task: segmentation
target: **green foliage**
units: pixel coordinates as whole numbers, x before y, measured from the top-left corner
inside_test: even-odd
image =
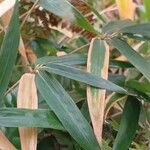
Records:
[[[144,59],[140,54],[135,51],[124,41],[120,39],[116,38],[112,38],[110,41],[111,44],[116,48],[124,55],[128,58],[129,62],[130,62],[146,77],[150,82],[150,71],[149,73],[150,66],[150,62]]]
[[[0,54],[0,127],[14,145],[20,150],[20,142],[17,127],[34,127],[38,128],[38,149],[47,149],[86,150],[92,150],[109,149],[118,150],[137,149],[142,150],[147,149],[150,142],[149,138],[150,134],[150,110],[149,106],[150,98],[150,46],[149,42],[150,38],[150,23],[143,21],[150,20],[149,10],[150,8],[147,0],[140,4],[138,8],[145,7],[146,18],[141,18],[137,12],[136,17],[139,21],[123,20],[113,20],[117,13],[109,12],[106,7],[114,3],[114,1],[108,0],[100,3],[98,0],[87,2],[80,0],[39,0],[38,5],[32,8],[34,0],[28,1],[19,1],[20,14],[18,14],[18,1],[16,3],[12,17],[6,33],[0,28],[0,41],[1,45]],[[99,145],[93,131],[92,122],[89,113],[90,111],[87,103],[86,88],[88,84],[94,89],[106,89],[106,104],[104,114],[104,118],[103,139]],[[34,73],[36,76],[35,82],[38,93],[38,102],[39,108],[35,110],[17,108],[18,78],[26,72]],[[19,21],[19,15],[21,23],[25,21],[21,29],[22,37],[25,43],[27,59],[29,63],[25,64],[19,53],[17,57],[20,36]],[[92,38],[96,39],[95,47],[93,47],[92,60],[93,64],[87,63],[87,57],[89,53],[89,46]],[[102,74],[102,69],[106,67],[103,63],[105,59],[109,59],[109,71],[104,72],[110,76],[107,80],[103,78],[103,74],[100,78],[97,74]],[[104,47],[104,43],[109,45],[110,56],[106,58],[103,53],[99,56]],[[88,67],[92,70],[96,70],[98,72],[90,73],[86,71]],[[96,107],[96,103],[93,99],[93,111]],[[104,12],[99,11],[100,6],[104,7]]]
[[[51,73],[54,73],[62,76],[67,77],[71,79],[75,80],[91,85],[99,88],[106,89],[113,91],[116,91],[120,93],[126,93],[126,89],[125,91],[123,88],[116,85],[97,76],[91,73],[91,74],[87,72],[85,72],[81,70],[71,66],[63,64],[64,63],[59,63],[55,62],[57,63],[51,63],[44,65],[46,66],[41,66],[40,70],[45,70]]]
[[[57,118],[53,112],[47,109],[43,109],[33,110],[24,109],[8,108],[4,108],[0,109],[0,126],[5,127],[25,127],[23,126],[30,127],[48,128],[60,130],[66,131],[65,130],[58,119]]]
[[[2,99],[4,95],[10,81],[12,70],[15,64],[16,59],[18,50],[19,40],[20,39],[19,32],[19,20],[18,7],[18,3],[16,3],[16,6],[15,6],[13,15],[11,19],[10,24],[4,38],[0,51],[0,102],[2,105]]]
[[[116,138],[114,142],[113,150],[124,150],[128,149],[135,135],[136,130],[138,126],[138,122],[140,113],[140,109],[141,105],[139,101],[136,98],[132,97],[128,97],[128,98],[125,104],[120,125],[118,133]]]
[[[65,128],[70,134],[84,149],[91,150],[91,149],[98,150],[99,148],[98,144],[95,138],[92,130],[85,118],[84,118],[79,110],[71,98],[65,91],[63,88],[56,79],[52,76],[51,75],[49,76],[45,73],[44,72],[40,72],[37,76],[36,81],[38,90],[46,101],[49,106],[54,112],[62,123]]]

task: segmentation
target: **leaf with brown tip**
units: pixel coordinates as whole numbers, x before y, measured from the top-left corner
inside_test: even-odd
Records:
[[[104,79],[107,79],[108,77],[109,58],[109,48],[104,41],[99,40],[101,39],[96,38],[94,39],[93,39],[90,45],[89,51],[88,54],[87,67],[87,71],[96,75]],[[87,97],[89,110],[92,122],[93,128],[94,128],[94,132],[99,143],[101,143],[102,139],[103,121],[104,116],[105,100],[105,96],[106,90],[103,90],[95,88],[96,87],[87,86]]]

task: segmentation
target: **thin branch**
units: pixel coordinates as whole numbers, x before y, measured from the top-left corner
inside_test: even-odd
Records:
[[[89,46],[91,44],[89,43],[87,44],[82,46],[76,49],[69,53],[70,54],[72,54],[78,52],[83,49]]]
[[[5,96],[11,92],[12,90],[18,86],[20,80],[18,80],[15,84],[10,87],[5,93]]]

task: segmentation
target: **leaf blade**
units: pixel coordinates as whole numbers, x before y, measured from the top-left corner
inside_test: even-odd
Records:
[[[13,67],[15,65],[15,61],[17,56],[17,51],[19,43],[19,20],[18,7],[18,3],[17,1],[14,10],[14,12],[9,25],[8,29],[4,38],[0,52],[0,85],[0,102],[2,98],[3,97],[8,85],[10,80]]]
[[[92,130],[88,123],[79,110],[71,98],[65,91],[55,78],[53,76],[49,76],[45,73],[40,71],[36,78],[37,87],[39,91],[43,97],[46,101],[49,106],[54,112],[62,123],[65,128],[76,141],[84,148],[88,150],[92,149],[91,148],[95,150],[99,150],[100,149],[98,144],[96,140]],[[69,119],[69,123],[68,121]],[[77,123],[78,121],[78,125]]]
[[[79,54],[72,54],[74,55],[70,54],[72,55],[59,56],[61,57],[50,56],[42,57],[38,59],[37,60],[35,63],[35,65],[42,64],[40,65],[44,65],[50,63],[55,63],[53,62],[57,63],[61,63],[71,65],[79,65],[86,64],[87,57],[85,55]]]
[[[130,37],[134,38],[135,36],[135,38],[144,39],[148,39],[149,41],[150,37],[150,23],[140,23],[142,24],[137,24],[125,27],[120,30],[120,33],[122,33]]]
[[[19,84],[17,98],[17,108],[21,108],[36,109],[38,108],[38,104],[37,91],[35,83],[35,74],[28,73],[24,73],[26,74],[22,75],[21,79],[19,80]],[[21,148],[25,150],[26,149],[36,149],[37,147],[37,139],[38,133],[37,128],[31,128],[21,127],[20,129],[19,127],[19,131],[21,146]]]
[[[29,109],[13,108],[1,108],[0,111],[0,126],[5,127],[34,127],[45,128],[49,128],[59,130],[65,130],[64,128],[58,119],[53,112],[47,109],[41,109],[33,110]]]
[[[124,41],[118,38],[112,38],[112,39],[108,41],[124,55],[128,58],[128,61],[136,67],[150,82],[150,71],[149,73],[150,67],[150,62],[145,60],[143,57],[134,50]]]
[[[135,135],[136,130],[138,126],[138,122],[139,118],[141,105],[139,101],[134,97],[129,96],[125,104],[124,108],[120,125],[118,133],[113,146],[113,150],[127,150],[129,147]]]
[[[107,79],[108,77],[109,58],[109,48],[104,41],[99,40],[101,39],[96,38],[91,40],[89,51],[88,54],[87,67],[87,71],[92,73],[98,76],[104,78],[102,79]],[[89,86],[87,86],[87,97],[88,105],[94,131],[95,134],[100,145],[102,141],[102,139],[103,123],[105,103],[105,98],[106,90],[97,89],[97,88]]]
[[[72,55],[67,55],[58,57],[52,56],[48,56],[42,57],[38,59],[37,60],[35,63],[35,65],[44,65],[48,63],[62,63],[68,65],[86,65],[87,63],[87,56],[82,54],[70,54]],[[110,60],[110,67],[121,68],[133,68],[134,66],[128,62],[115,60],[111,59],[113,60]]]
[[[50,63],[52,64],[48,64],[40,68],[43,70],[48,71],[46,72],[57,74],[68,78],[82,82],[87,84],[93,86],[104,89],[107,89],[111,91],[115,91],[117,92],[126,94],[126,90],[121,87],[118,86],[107,80],[105,80],[97,76],[87,72],[81,70],[74,67],[68,65],[62,64]]]
[[[132,21],[128,19],[124,20],[122,20],[112,21],[107,24],[102,28],[102,32],[106,34],[111,34],[117,32],[118,32],[123,28],[134,25],[135,23]]]

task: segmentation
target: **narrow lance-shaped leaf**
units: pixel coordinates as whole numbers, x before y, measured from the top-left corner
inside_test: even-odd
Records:
[[[58,57],[52,56],[48,56],[37,59],[36,64],[35,62],[36,66],[38,64],[46,65],[44,64],[55,63],[53,62],[58,63],[62,63],[68,65],[66,64],[71,65],[79,65],[86,64],[87,58],[85,55],[79,54],[70,54],[72,55],[67,55]]]
[[[143,23],[137,24],[137,23],[130,20],[121,20],[117,21],[112,21],[107,24],[102,28],[102,32],[106,34],[110,34],[117,33],[115,34],[122,33],[122,35],[124,35],[132,38],[148,40],[147,39],[149,40],[150,38],[150,23]]]
[[[62,125],[56,116],[53,112],[47,109],[41,109],[33,110],[29,109],[11,108],[1,108],[0,111],[0,126],[3,127],[30,127],[49,128],[58,130],[62,130],[65,131],[64,127]]]
[[[39,3],[43,8],[49,11],[62,18],[67,19],[67,20],[75,23],[79,26],[85,29],[86,30],[97,34],[97,32],[85,17],[71,4],[69,0],[56,0],[58,1],[54,0],[40,0]]]
[[[131,26],[135,24],[136,23],[128,19],[125,20],[119,20],[111,21],[102,28],[102,32],[106,34],[111,34],[117,32],[117,33],[123,28]]]
[[[17,107],[20,108],[37,109],[38,107],[38,103],[37,92],[35,82],[35,74],[27,73],[20,78],[19,85],[17,99]],[[37,128],[30,128],[22,127],[24,128],[19,128],[19,132],[20,136],[22,150],[27,150],[25,149],[32,150],[36,150],[37,144]]]
[[[8,28],[2,44],[0,51],[0,103],[2,102],[2,98],[6,90],[10,80],[13,67],[14,67],[16,58],[17,56],[18,47],[19,43],[19,22],[18,7],[18,3],[17,1],[14,10],[14,12],[12,17]]]
[[[54,73],[68,78],[82,82],[92,86],[104,89],[108,89],[108,90],[117,92],[126,94],[126,90],[119,86],[107,80],[101,78],[96,75],[95,75],[91,73],[86,72],[74,67],[60,63],[61,64],[57,63],[52,63],[48,64],[44,65],[46,66],[42,66],[38,69],[44,70],[50,73]]]
[[[132,49],[132,47],[130,46],[124,41],[118,38],[111,38],[113,39],[109,40],[110,43],[124,55],[127,57],[128,61],[134,65],[150,82],[150,62],[144,59],[139,53]]]
[[[88,52],[87,71],[92,73],[102,78],[107,80],[108,76],[109,60],[109,48],[104,41],[99,40],[101,39],[95,38],[97,39],[93,39],[90,45],[89,52]],[[94,128],[94,132],[99,143],[101,144],[102,140],[103,121],[104,115],[105,102],[105,98],[106,90],[103,90],[99,89],[89,86],[87,86],[87,98],[89,110],[92,122],[93,128]]]
[[[137,24],[130,26],[125,27],[120,30],[119,32],[124,34],[125,35],[126,35],[132,38],[143,39],[148,39],[149,41],[150,37],[150,23],[140,23],[142,24]]]
[[[114,142],[113,149],[114,150],[125,150],[129,149],[129,147],[135,135],[137,127],[138,127],[138,123],[140,112],[141,105],[140,103],[135,97],[129,96],[125,104],[123,112],[119,129],[117,136]]]
[[[99,19],[103,22],[101,23],[106,23],[106,18],[103,17],[94,7],[87,2],[84,1],[85,4],[86,2],[86,4],[91,10],[98,18]]]
[[[38,65],[38,66],[43,65],[50,64],[48,63],[53,63],[60,64],[60,63],[71,66],[82,65],[86,65],[87,63],[87,56],[82,54],[72,54],[74,55],[70,54],[72,55],[58,56],[60,57],[54,56],[48,56],[42,57],[38,59],[37,60],[34,65]],[[134,68],[134,66],[130,63],[128,61],[124,61],[116,60],[112,59],[112,61],[111,59],[109,63],[111,64],[109,66],[113,68]]]
[[[128,80],[130,81],[126,81],[126,86],[130,87],[142,92],[147,93],[148,92],[149,94],[150,90],[150,83],[148,82],[140,82],[136,80]]]
[[[37,75],[36,80],[37,87],[40,93],[45,100],[49,106],[57,116],[65,128],[70,134],[80,145],[82,147],[87,150],[91,150],[91,149],[95,150],[99,150],[100,148],[97,142],[91,127],[90,126],[87,121],[81,113],[77,106],[75,104],[71,97],[68,95],[64,89],[59,83],[52,75],[48,76],[47,74],[43,72],[39,72]]]
[[[37,60],[35,63],[35,65],[41,65],[39,64],[43,65],[51,63],[59,63],[57,64],[61,63],[63,64],[75,66],[76,65],[86,65],[87,63],[87,56],[82,54],[70,54],[72,55],[67,55],[58,57],[52,56],[48,56],[42,57],[38,59]],[[133,68],[134,66],[128,62],[115,60],[110,60],[110,67],[125,68]]]
[[[110,67],[115,68],[134,68],[134,66],[130,63],[126,61],[112,60],[110,60]]]

